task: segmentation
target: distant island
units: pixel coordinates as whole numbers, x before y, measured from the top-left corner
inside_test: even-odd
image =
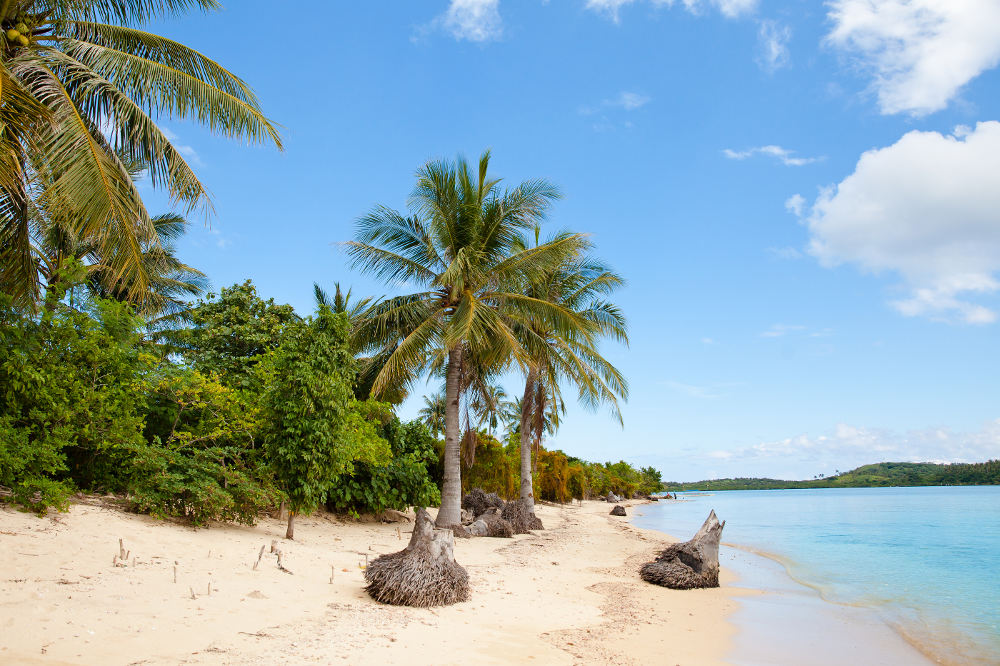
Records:
[[[697,490],[742,490],[863,487],[962,485],[1000,485],[1000,460],[991,460],[983,463],[954,463],[950,464],[887,462],[866,465],[847,472],[805,480],[781,480],[766,478],[730,478],[689,482],[663,482],[663,489],[667,492]]]

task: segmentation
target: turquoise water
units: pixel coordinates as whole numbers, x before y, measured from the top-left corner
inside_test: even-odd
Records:
[[[726,523],[722,541],[762,553],[781,562],[794,579],[818,591],[826,601],[874,609],[879,616],[940,663],[1000,663],[1000,486],[982,487],[875,488],[681,493],[682,501],[666,501],[644,507],[635,525],[658,529],[682,539],[693,534],[712,508]]]

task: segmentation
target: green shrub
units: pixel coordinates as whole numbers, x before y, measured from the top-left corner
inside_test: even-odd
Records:
[[[330,486],[327,497],[327,506],[330,510],[379,513],[387,509],[403,510],[411,506],[423,507],[439,505],[440,491],[427,468],[437,463],[435,439],[424,425],[417,421],[403,423],[390,413],[387,403],[359,403],[374,416],[379,409],[389,419],[378,428],[379,435],[389,442],[393,458],[385,466],[375,466],[364,463],[356,463],[353,475],[341,475]]]
[[[109,300],[95,300],[87,304],[90,313],[70,309],[55,302],[38,317],[12,308],[9,299],[0,296],[0,427],[0,484],[14,488],[16,501],[37,510],[48,501],[61,506],[74,485],[89,490],[121,490],[127,474],[121,463],[128,449],[142,441],[142,418],[140,413],[142,377],[156,359],[144,351],[138,330],[139,322],[125,305]]]
[[[254,396],[223,386],[214,376],[206,376],[195,370],[167,365],[151,383],[147,401],[146,443],[133,447],[130,463],[133,472],[129,486],[132,503],[136,509],[157,516],[183,517],[197,524],[218,520],[254,524],[260,513],[275,506],[281,500],[259,439],[261,427]]]

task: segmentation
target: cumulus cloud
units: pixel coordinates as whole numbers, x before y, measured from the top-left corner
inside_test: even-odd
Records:
[[[726,17],[732,18],[755,12],[759,0],[647,0],[654,7],[666,6],[671,7],[676,4],[682,5],[685,9],[694,14],[699,14],[708,9],[716,9]],[[632,4],[637,0],[586,0],[585,7],[591,10],[605,15],[616,23],[620,22],[620,11],[622,7]]]
[[[943,109],[967,82],[1000,63],[1000,3],[990,0],[830,0],[828,15],[834,26],[825,41],[855,59],[862,68],[870,72],[882,114],[892,114],[904,112],[919,115]]]
[[[783,164],[787,166],[801,166],[819,161],[823,159],[822,157],[795,157],[794,152],[777,145],[767,145],[750,148],[742,151],[738,151],[730,149],[724,149],[723,153],[727,158],[735,160],[743,160],[759,154],[775,158]]]
[[[929,428],[901,433],[883,429],[859,427],[843,424],[838,425],[832,433],[815,436],[804,434],[736,449],[714,451],[707,454],[710,459],[729,462],[738,462],[742,465],[770,461],[793,467],[812,469],[819,466],[827,474],[834,471],[833,466],[843,471],[865,464],[885,461],[902,462],[977,462],[1000,457],[1000,419],[987,422],[979,431],[961,433],[945,428]]]
[[[445,12],[432,22],[431,26],[442,28],[450,33],[455,39],[482,43],[498,39],[502,36],[503,24],[499,11],[499,0],[451,0],[449,6]]]
[[[758,35],[758,56],[757,61],[761,68],[769,72],[773,72],[788,65],[790,60],[790,52],[788,46],[791,36],[791,28],[770,20],[764,20],[759,22]]]
[[[899,274],[908,295],[890,304],[904,315],[978,324],[995,322],[998,313],[983,304],[969,299],[995,294],[1000,288],[995,275],[1000,269],[1000,121],[981,122],[973,131],[963,127],[950,136],[934,132],[911,131],[891,146],[863,153],[853,173],[835,186],[823,191],[806,214],[804,203],[797,207],[810,231],[809,251],[826,267],[850,263],[867,272]]]

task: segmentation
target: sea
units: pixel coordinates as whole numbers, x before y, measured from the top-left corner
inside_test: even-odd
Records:
[[[869,488],[696,492],[679,493],[679,498],[637,507],[635,526],[660,530],[682,540],[691,537],[712,509],[725,522],[720,561],[738,577],[733,585],[758,591],[739,598],[740,608],[732,617],[738,628],[730,661],[743,666],[797,664],[1000,664],[1000,486]]]

